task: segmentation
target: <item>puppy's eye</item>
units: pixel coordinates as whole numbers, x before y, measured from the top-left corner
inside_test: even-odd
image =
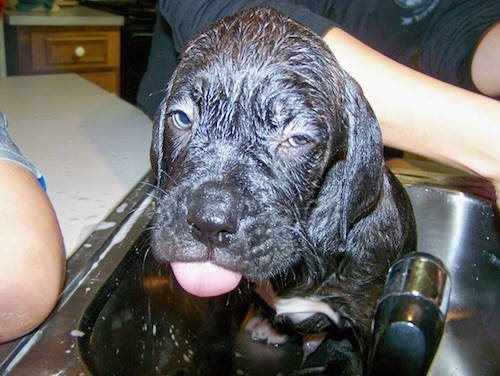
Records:
[[[171,114],[171,118],[173,125],[177,128],[181,130],[187,130],[191,128],[192,124],[192,123],[188,116],[184,112],[180,111],[176,111]]]
[[[282,145],[284,146],[293,147],[295,148],[303,146],[309,143],[310,142],[310,138],[305,135],[302,135],[298,134],[300,135],[295,135],[287,139]]]

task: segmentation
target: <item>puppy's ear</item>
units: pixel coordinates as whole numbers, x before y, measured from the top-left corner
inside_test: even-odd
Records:
[[[161,175],[164,170],[164,137],[166,120],[165,116],[165,112],[166,106],[164,105],[164,101],[162,101],[155,115],[153,123],[153,128],[152,141],[150,149],[150,160],[153,171],[158,182],[162,181],[161,180]]]
[[[347,151],[341,185],[340,220],[340,235],[345,240],[353,223],[374,206],[379,198],[383,184],[384,164],[382,138],[379,124],[372,109],[363,94],[358,84],[346,74],[346,89],[341,112],[343,130],[347,133]]]

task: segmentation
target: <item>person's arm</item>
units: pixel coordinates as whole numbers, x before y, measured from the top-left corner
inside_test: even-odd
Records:
[[[499,198],[500,187],[500,102],[447,84],[399,64],[370,48],[339,28],[334,27],[327,32],[323,38],[345,70],[359,82],[381,125],[384,144],[391,147],[411,152],[481,176],[490,179],[494,184]]]
[[[471,76],[474,83],[480,92],[492,97],[500,97],[500,21],[499,21],[489,29],[483,36],[479,42],[474,53],[471,68]]]
[[[55,305],[64,282],[65,260],[64,248],[60,229],[52,205],[36,177],[28,170],[19,164],[5,160],[0,160],[0,326],[0,343],[15,339],[32,331],[47,317]]]
[[[42,174],[21,152],[11,140],[7,130],[7,121],[4,115],[0,112],[0,343],[12,340],[30,332],[43,322],[55,305],[63,285],[65,272],[65,254],[62,236],[54,210],[44,190],[44,182]]]

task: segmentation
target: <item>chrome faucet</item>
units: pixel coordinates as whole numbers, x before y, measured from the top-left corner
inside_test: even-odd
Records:
[[[436,257],[426,253],[417,252],[405,255],[398,259],[389,271],[381,298],[378,303],[372,326],[372,343],[370,351],[367,376],[419,376],[426,375],[438,347],[444,328],[451,289],[451,281],[445,265]]]

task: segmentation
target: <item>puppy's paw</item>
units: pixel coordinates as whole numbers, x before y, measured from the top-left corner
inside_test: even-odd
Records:
[[[270,320],[260,315],[256,315],[249,320],[245,327],[245,330],[250,333],[253,340],[258,341],[265,341],[269,345],[277,346],[285,343],[289,341],[289,337],[285,334],[281,334],[276,331],[272,324]]]
[[[304,357],[304,361],[306,360],[308,356],[315,352],[322,343],[325,338],[327,334],[326,332],[320,332],[322,333],[318,333],[308,334],[303,337],[303,343],[302,348]]]

